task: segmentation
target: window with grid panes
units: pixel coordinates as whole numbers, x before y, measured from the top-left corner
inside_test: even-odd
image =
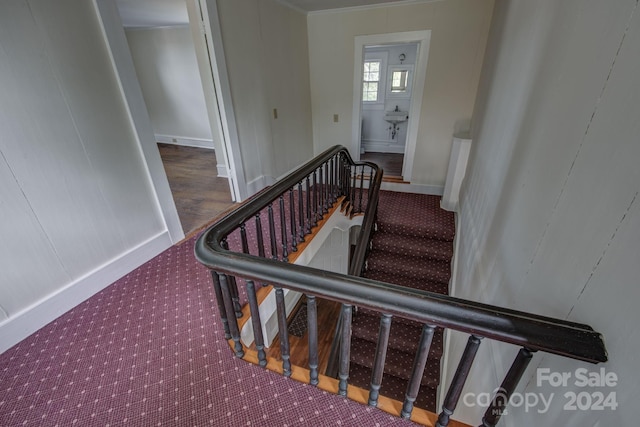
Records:
[[[363,96],[362,98],[364,102],[371,102],[378,101],[381,62],[378,60],[364,61],[363,84]]]

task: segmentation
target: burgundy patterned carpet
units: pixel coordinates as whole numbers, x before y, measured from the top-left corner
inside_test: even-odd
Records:
[[[194,259],[192,240],[166,251],[35,333],[0,356],[0,426],[245,426],[249,425],[272,426],[312,425],[321,426],[405,426],[413,424],[382,412],[283,377],[235,358],[228,347],[217,311],[208,271]]]
[[[451,270],[450,264],[453,253],[453,239],[455,231],[454,217],[452,213],[441,209],[439,205],[440,198],[435,196],[381,191],[378,212],[378,229],[373,238],[371,250],[367,259],[365,277],[381,281],[447,295]],[[384,375],[380,394],[403,402],[412,369],[413,360],[418,347],[422,325],[396,317],[392,322]],[[369,386],[376,348],[380,318],[380,314],[360,309],[353,319],[350,378],[352,384],[365,388]],[[442,353],[442,331],[439,327],[435,332],[417,400],[416,406],[436,413],[436,392],[440,376],[440,360]]]

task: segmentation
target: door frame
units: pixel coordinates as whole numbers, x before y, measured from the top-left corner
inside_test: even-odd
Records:
[[[417,43],[417,54],[411,100],[409,112],[409,117],[403,162],[402,176],[405,181],[411,181],[413,163],[417,142],[425,83],[428,58],[430,44],[431,30],[414,31],[355,36],[353,92],[353,112],[351,152],[356,160],[360,159],[362,105],[362,84],[364,49],[366,46],[377,45],[375,46],[407,43]]]
[[[112,63],[130,119],[135,137],[146,165],[150,182],[155,192],[159,209],[174,244],[184,238],[184,234],[155,139],[148,112],[137,77],[125,33],[116,4],[113,0],[93,0]],[[216,120],[215,126],[221,131],[217,132],[223,142],[223,155],[227,169],[232,199],[238,202],[246,199],[248,195],[239,143],[237,130],[221,38],[219,18],[217,12],[217,2],[213,0],[191,0],[199,9],[202,5],[203,16],[209,18],[196,23],[204,29],[199,33],[203,38],[214,41],[207,44],[217,107],[216,111],[208,111],[209,117]]]

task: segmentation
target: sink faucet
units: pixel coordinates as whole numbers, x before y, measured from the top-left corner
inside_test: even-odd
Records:
[[[397,104],[394,111],[396,112],[399,112],[400,111],[398,105]]]

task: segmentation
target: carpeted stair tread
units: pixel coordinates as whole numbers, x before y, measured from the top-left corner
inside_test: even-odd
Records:
[[[415,353],[411,354],[388,347],[385,365],[385,372],[399,378],[410,379]],[[353,336],[351,350],[351,362],[370,368],[374,366],[374,359],[376,351],[376,343],[354,337]],[[435,388],[439,383],[440,362],[438,358],[428,358],[426,366],[420,384]]]
[[[426,195],[385,191],[381,191],[377,217],[378,231],[389,233],[441,240],[452,241],[455,233],[454,213],[440,209],[440,196]]]
[[[401,318],[393,317],[391,323],[391,328],[388,348],[393,349],[411,354],[415,354],[417,350],[422,330],[422,326],[416,322],[408,323],[411,322]],[[352,337],[377,343],[380,319],[380,314],[373,312],[359,309],[357,314],[353,316],[352,327]],[[437,330],[435,331],[429,357],[434,358],[439,358],[442,354],[442,333]]]
[[[403,402],[405,397],[408,381],[404,379],[385,373],[383,377],[380,395]],[[349,383],[369,391],[371,376],[371,369],[357,364],[352,363],[350,368],[349,377]],[[435,403],[436,401],[436,388],[422,385],[419,389],[418,395],[414,406],[436,413]]]
[[[397,274],[391,274],[380,271],[368,271],[363,274],[363,277],[383,282],[407,287],[445,295],[448,295],[448,283],[440,283],[422,279],[418,279]]]
[[[411,278],[441,283],[448,283],[450,278],[450,261],[424,260],[405,256],[401,254],[385,252],[372,251],[366,261],[366,272],[379,271],[389,274],[395,274]]]
[[[446,295],[448,294],[448,283],[433,282],[428,280],[418,279],[412,277],[404,276],[400,274],[392,274],[377,270],[373,271],[368,271],[363,274],[363,277],[378,281],[426,291]]]
[[[400,254],[419,259],[431,259],[445,261],[450,261],[453,254],[453,244],[449,241],[429,239],[413,236],[404,236],[388,233],[380,232],[374,234],[371,244],[371,249],[375,251],[381,251]]]

